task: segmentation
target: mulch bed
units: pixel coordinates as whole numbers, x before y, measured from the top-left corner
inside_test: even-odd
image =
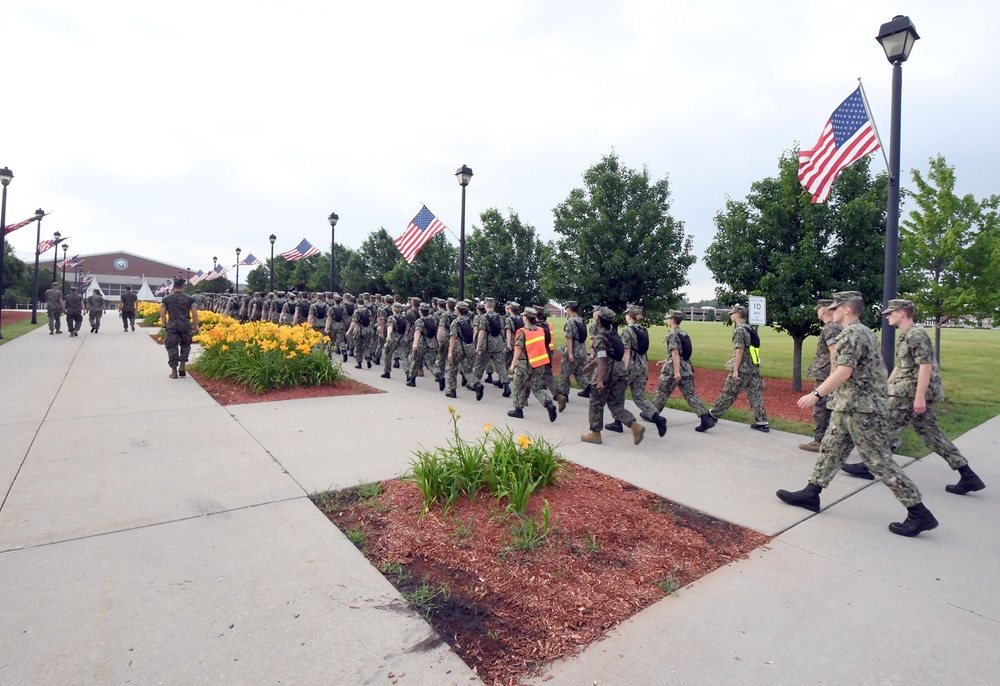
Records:
[[[31,310],[4,310],[0,316],[0,321],[2,321],[3,325],[11,324],[22,321],[29,320],[31,316]],[[45,312],[45,307],[41,308],[41,312]]]
[[[347,379],[328,385],[309,387],[301,387],[271,390],[260,394],[255,394],[244,386],[229,381],[209,379],[194,371],[189,370],[188,374],[193,378],[222,406],[298,399],[383,393],[383,391],[351,379]]]
[[[463,499],[447,514],[435,509],[423,516],[423,497],[414,483],[406,481],[384,482],[382,495],[370,501],[359,500],[357,490],[342,492],[340,502],[326,515],[345,532],[359,529],[369,534],[361,550],[406,595],[422,585],[447,589],[427,614],[438,634],[489,684],[515,684],[553,659],[576,652],[640,610],[719,567],[739,559],[770,540],[768,536],[708,517],[627,483],[570,463],[561,484],[534,493],[527,515],[540,522],[545,499],[551,506],[551,529],[544,544],[531,551],[511,550],[511,527],[518,519],[503,516],[505,503],[482,493],[473,500]]]

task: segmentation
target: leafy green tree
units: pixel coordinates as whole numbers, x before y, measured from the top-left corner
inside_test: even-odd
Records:
[[[821,332],[814,308],[815,299],[839,290],[860,290],[868,303],[881,302],[881,292],[887,179],[884,174],[874,181],[870,178],[867,157],[842,172],[827,204],[814,204],[797,179],[798,151],[790,151],[780,157],[778,175],[755,182],[745,200],[727,199],[725,209],[716,215],[716,235],[704,258],[720,286],[716,289],[719,303],[725,306],[739,302],[746,304],[749,294],[766,296],[768,317],[777,331],[785,331],[793,338],[793,390],[802,390],[802,343],[807,336]],[[866,323],[876,323],[872,310],[866,313]]]
[[[940,363],[940,332],[942,324],[949,319],[974,314],[983,305],[980,290],[992,278],[987,272],[990,265],[981,251],[986,247],[981,243],[993,241],[992,231],[982,232],[982,240],[977,241],[981,219],[990,217],[988,204],[984,207],[970,194],[960,197],[954,193],[956,178],[954,167],[948,165],[942,155],[930,159],[926,178],[916,169],[912,170],[912,179],[917,189],[907,195],[917,206],[900,225],[900,264],[906,280],[905,290],[917,307],[919,317],[933,318],[935,330],[935,353]]]
[[[34,271],[28,269],[25,263],[16,256],[12,245],[4,240],[3,269],[3,280],[2,287],[4,307],[14,307],[18,301],[23,301],[30,298],[30,278]]]
[[[481,296],[493,296],[502,304],[511,300],[526,304],[540,302],[541,292],[539,277],[542,255],[542,245],[533,226],[522,223],[515,211],[511,209],[506,220],[496,208],[490,208],[479,215],[483,227],[475,227],[466,241],[466,278],[467,292]]]
[[[387,275],[400,264],[405,265],[403,258],[393,239],[385,229],[380,227],[366,238],[356,253],[352,254],[346,262],[342,273],[343,287],[346,291],[356,294],[363,292],[386,294],[391,290],[387,282]],[[417,256],[417,261],[423,259],[423,251]]]
[[[383,293],[389,292],[407,297],[418,296],[426,301],[435,296],[442,296],[454,292],[457,287],[456,268],[458,257],[458,250],[448,242],[444,234],[438,234],[424,245],[412,264],[407,264],[402,258],[385,276],[387,288]]]
[[[670,215],[671,195],[667,178],[652,182],[646,167],[639,171],[622,166],[613,151],[584,173],[584,188],[573,189],[567,199],[554,208],[554,229],[561,237],[551,243],[542,268],[541,287],[545,294],[562,300],[573,298],[588,304],[604,304],[620,312],[628,302],[642,303],[653,317],[682,299],[676,291],[685,284],[688,271],[696,259],[692,254],[692,238],[683,233],[683,223]]]

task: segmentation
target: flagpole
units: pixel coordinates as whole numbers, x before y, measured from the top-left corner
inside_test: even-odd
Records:
[[[31,322],[33,325],[37,324],[38,290],[38,284],[40,261],[40,233],[41,223],[45,213],[40,207],[35,213],[37,221],[36,244],[36,250],[33,276],[32,299],[32,307]]]
[[[858,81],[864,107],[869,120],[871,122],[876,138],[883,153],[883,157],[887,168],[891,176],[892,172],[886,152],[885,146],[883,146],[881,140],[874,117],[872,115],[862,81],[861,77],[858,77]]]

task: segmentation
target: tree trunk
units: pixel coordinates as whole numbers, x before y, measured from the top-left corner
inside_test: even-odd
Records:
[[[934,347],[936,360],[939,368],[941,363],[941,322],[939,317],[935,322],[935,340]]]
[[[802,392],[802,348],[805,336],[793,336],[793,369],[792,390],[798,392]]]

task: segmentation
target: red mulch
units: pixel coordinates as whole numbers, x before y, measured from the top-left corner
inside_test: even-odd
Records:
[[[29,320],[31,316],[31,310],[3,310],[2,315],[0,315],[0,322],[5,325],[27,320]],[[44,307],[41,311],[44,312]]]
[[[310,398],[383,393],[383,391],[351,379],[345,379],[330,385],[276,389],[257,395],[242,385],[228,381],[209,379],[194,371],[187,371],[221,406]]]
[[[429,619],[438,633],[488,684],[514,684],[555,658],[575,652],[621,622],[668,594],[657,582],[673,581],[676,590],[770,541],[768,536],[694,512],[625,482],[570,463],[561,484],[535,492],[527,513],[538,522],[546,499],[551,506],[551,530],[544,545],[531,551],[509,551],[511,526],[517,519],[501,517],[504,505],[483,492],[473,500],[461,499],[452,512],[442,513],[437,507],[423,517],[423,497],[414,483],[406,481],[384,482],[384,493],[373,501],[358,501],[357,492],[348,492],[327,516],[345,532],[358,527],[369,534],[362,550],[374,565],[384,570],[389,563],[405,564],[406,576],[386,575],[405,595],[424,582],[435,587],[446,584],[451,598],[440,598]]]

